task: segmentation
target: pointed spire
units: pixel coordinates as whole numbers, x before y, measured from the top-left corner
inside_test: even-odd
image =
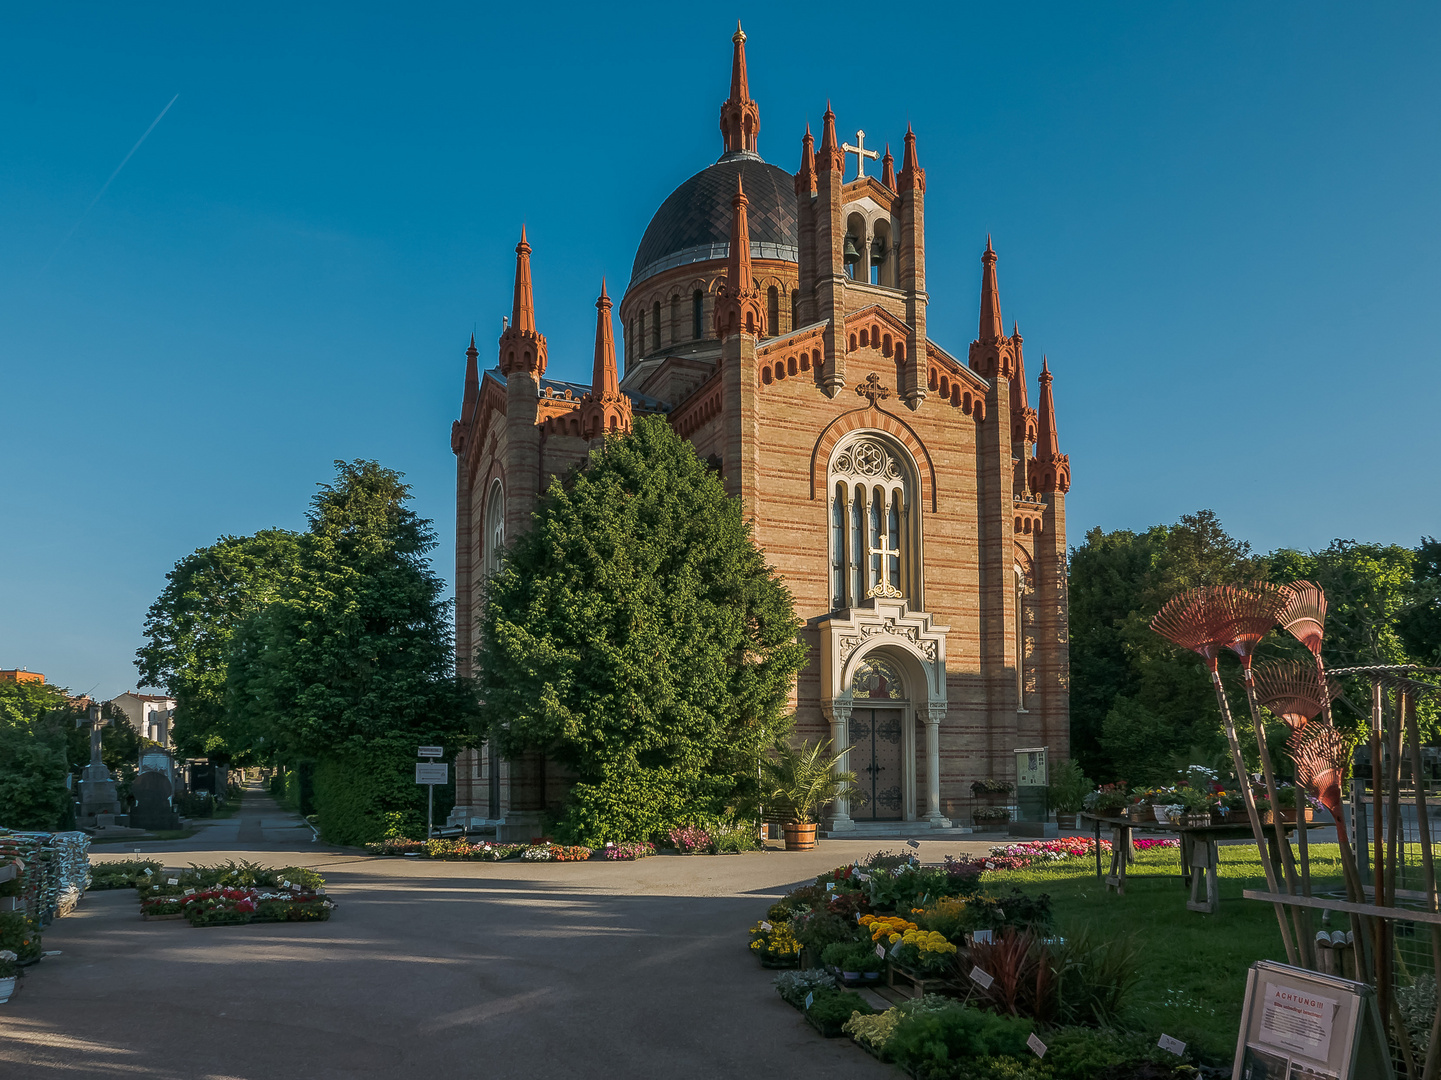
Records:
[[[800,165],[795,177],[795,188],[797,195],[809,195],[814,194],[816,187],[814,140],[807,122],[805,134],[802,140],[802,149]]]
[[[523,223],[521,240],[515,248],[517,256],[511,327],[519,331],[534,332],[536,328],[530,261],[531,248],[527,241],[525,225]]]
[[[882,160],[882,172],[881,183],[893,192],[897,190],[896,176],[894,169],[894,161],[887,142]]]
[[[730,96],[721,106],[720,125],[724,141],[724,152],[728,154],[741,151],[756,152],[758,132],[760,126],[758,105],[749,96],[745,46],[746,36],[738,21],[737,30],[733,37],[733,57]]]
[[[613,304],[607,294],[604,277],[600,296],[596,302],[597,316],[591,395],[599,399],[611,398],[619,394],[618,377],[611,313]]]
[[[473,332],[466,353],[467,359],[464,386],[462,412],[462,421],[468,421],[474,410],[474,404],[479,394],[478,354]]]
[[[986,250],[982,258],[984,268],[982,286],[978,338],[982,342],[992,342],[1004,338],[996,270],[996,254],[992,247],[990,235],[988,233]]]
[[[1037,437],[1037,459],[1044,462],[1055,462],[1060,458],[1054,408],[1052,388],[1052,376],[1049,371],[1047,361],[1043,354],[1043,367],[1039,379],[1041,390]]]
[[[733,215],[730,242],[728,277],[733,294],[751,287],[752,275],[747,207],[748,201],[743,190],[743,181],[738,173],[736,195],[732,198]]]
[[[1025,437],[1024,429],[1025,415],[1031,412],[1028,401],[1028,391],[1023,358],[1023,339],[1018,330],[1018,323],[1013,321],[1013,333],[1011,337],[1016,362],[1011,383],[1011,410],[1022,417],[1022,437]]]
[[[828,169],[844,173],[844,154],[840,147],[836,132],[835,115],[828,100],[823,119],[823,128],[821,145],[817,155],[817,168],[823,170]]]

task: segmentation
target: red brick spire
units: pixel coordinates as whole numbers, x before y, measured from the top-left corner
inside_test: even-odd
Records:
[[[515,250],[517,257],[511,322],[502,333],[500,341],[500,369],[506,375],[522,370],[542,375],[547,362],[545,337],[537,332],[530,264],[531,247],[528,243],[524,224],[521,238]]]
[[[800,167],[796,175],[795,184],[797,194],[814,194],[816,189],[816,163],[813,137],[807,122],[805,134],[802,140],[802,150]]]
[[[1013,411],[1023,412],[1028,410],[1028,393],[1023,356],[1023,337],[1019,334],[1018,323],[1013,321],[1013,334],[1011,335],[1016,361],[1015,373],[1012,380],[1011,406]]]
[[[887,188],[893,192],[897,191],[897,183],[894,168],[894,160],[889,149],[888,142],[882,160],[882,170],[881,183]]]
[[[737,30],[732,39],[734,46],[730,97],[721,105],[720,126],[723,135],[725,154],[740,151],[756,152],[758,132],[760,126],[758,104],[749,98],[745,50],[746,37],[738,21]]]
[[[764,311],[759,292],[753,283],[747,210],[748,204],[739,175],[737,181],[737,192],[732,201],[733,211],[727,275],[727,281],[719,288],[715,308],[715,325],[717,336],[723,339],[733,333],[743,332],[759,336],[764,325]]]
[[[1039,378],[1040,386],[1040,402],[1036,456],[1030,462],[1030,490],[1039,493],[1064,493],[1069,490],[1070,478],[1068,455],[1059,454],[1052,388],[1052,377],[1043,356],[1043,368]]]
[[[469,346],[466,352],[467,360],[464,387],[462,419],[468,421],[473,412],[479,391],[478,360],[478,351],[476,347],[474,333],[472,333]]]
[[[612,303],[606,292],[605,282],[603,277],[601,294],[595,305],[598,311],[596,328],[592,386],[592,393],[603,397],[619,394],[617,367],[611,315]]]
[[[839,145],[836,133],[835,115],[828,100],[823,120],[823,130],[821,146],[817,154],[816,163],[818,169],[828,169],[844,174],[844,154]]]
[[[530,262],[531,248],[527,241],[525,227],[523,223],[521,239],[516,248],[517,259],[514,288],[512,320],[511,325],[518,330],[534,332],[536,328]]]
[[[612,302],[607,293],[603,278],[601,293],[595,304],[597,311],[592,387],[582,400],[581,411],[582,432],[586,438],[596,439],[608,432],[622,432],[630,430],[632,419],[631,400],[620,391],[616,359],[612,321]]]
[[[978,337],[979,341],[985,343],[1002,340],[1004,336],[999,297],[996,269],[997,258],[991,243],[991,238],[988,233],[987,246],[982,258],[984,264],[981,298]],[[910,155],[910,149],[908,144],[908,160]]]
[[[925,188],[925,171],[919,167],[916,149],[916,137],[909,123],[904,140],[903,165],[898,179],[902,188],[909,189],[914,188],[924,192]]]

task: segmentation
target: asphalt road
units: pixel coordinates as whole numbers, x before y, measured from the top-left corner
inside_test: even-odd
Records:
[[[706,857],[659,856],[632,863],[448,863],[356,855],[316,842],[309,828],[253,788],[234,819],[210,823],[188,841],[96,846],[96,859],[131,857],[137,847],[175,867],[234,858],[320,869],[338,906],[329,922],[193,929],[183,921],[143,922],[133,890],[88,893],[75,913],[46,930],[43,947],[62,952],[31,968],[14,999],[0,1007],[0,1078],[155,1077],[215,1080],[366,1077],[637,1078],[797,1076],[892,1077],[896,1074],[844,1040],[824,1040],[769,988],[770,977],[746,951],[747,929],[784,890],[885,843],[822,841],[815,852]],[[922,841],[922,859],[986,848],[985,842]]]

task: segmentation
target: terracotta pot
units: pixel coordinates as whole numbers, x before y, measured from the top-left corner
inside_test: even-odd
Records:
[[[813,850],[816,845],[816,824],[785,823],[784,828],[785,850]]]

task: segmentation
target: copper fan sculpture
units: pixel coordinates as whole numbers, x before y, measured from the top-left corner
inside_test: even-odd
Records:
[[[1281,626],[1312,653],[1315,661],[1314,680],[1321,693],[1321,710],[1328,724],[1333,723],[1329,702],[1334,695],[1327,684],[1321,653],[1327,607],[1324,589],[1311,581],[1297,581],[1283,587],[1289,601],[1278,617]]]
[[[1294,735],[1302,730],[1324,710],[1336,693],[1335,684],[1318,684],[1313,665],[1304,662],[1294,661],[1275,661],[1258,665],[1253,669],[1258,702],[1283,720]]]
[[[1276,872],[1271,861],[1258,811],[1250,789],[1248,775],[1218,667],[1220,653],[1238,646],[1249,674],[1249,660],[1255,644],[1276,625],[1277,616],[1287,603],[1287,596],[1274,587],[1201,586],[1176,595],[1164,605],[1150,623],[1151,629],[1174,643],[1201,655],[1209,668],[1241,792],[1270,891],[1280,893]],[[1276,912],[1289,959],[1295,963],[1298,957],[1282,907],[1278,902]],[[1252,688],[1248,678],[1248,698]]]

